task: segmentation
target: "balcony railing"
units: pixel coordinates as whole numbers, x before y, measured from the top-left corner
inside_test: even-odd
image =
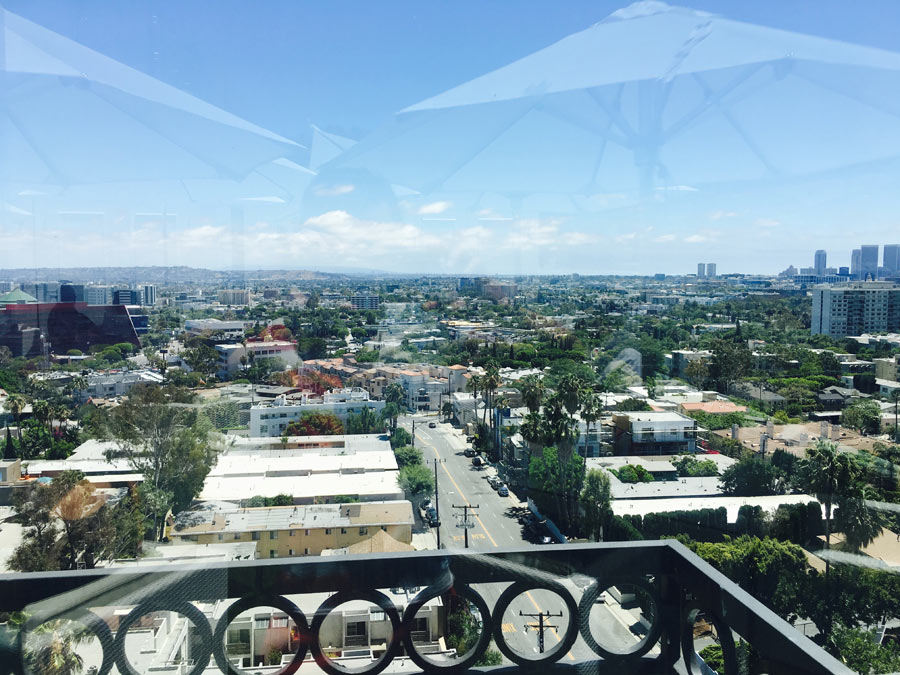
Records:
[[[738,636],[751,645],[759,659],[759,672],[802,674],[848,673],[852,672],[678,542],[662,541],[532,547],[485,552],[440,550],[402,554],[244,561],[193,566],[169,566],[0,575],[0,612],[24,612],[27,618],[18,629],[0,627],[0,675],[24,672],[42,625],[61,618],[77,622],[95,635],[103,652],[98,674],[136,672],[125,651],[127,629],[147,613],[170,610],[188,617],[195,626],[191,642],[192,675],[230,671],[224,641],[231,620],[257,606],[276,607],[293,619],[300,637],[293,661],[280,673],[292,673],[310,652],[324,673],[347,673],[319,642],[319,633],[328,614],[350,600],[364,600],[380,608],[392,626],[382,655],[359,670],[357,661],[352,672],[375,675],[404,653],[406,657],[393,663],[391,672],[422,670],[428,673],[464,671],[478,663],[492,641],[515,669],[588,667],[592,673],[706,673],[694,650],[695,624],[715,627],[728,675],[739,673],[735,642]],[[417,651],[416,613],[433,598],[464,598],[478,610],[480,634],[472,650],[445,663],[436,663]],[[556,594],[566,619],[556,619],[560,629],[545,651],[511,649],[508,617],[512,602],[532,593],[541,598]],[[642,640],[623,652],[612,649],[597,637],[607,629],[592,611],[598,603],[621,601],[619,616],[603,615],[614,630],[633,598],[640,597],[640,633]],[[422,587],[404,611],[376,589]],[[307,616],[287,596],[329,592],[329,598]],[[236,600],[217,621],[203,610],[224,599]],[[632,588],[631,601],[623,597],[622,588]]]

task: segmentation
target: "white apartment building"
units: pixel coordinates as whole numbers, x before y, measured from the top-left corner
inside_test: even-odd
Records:
[[[218,367],[218,376],[223,379],[232,376],[244,365],[249,365],[251,360],[279,358],[288,367],[296,366],[300,362],[296,349],[295,343],[287,341],[274,341],[249,342],[245,345],[239,343],[219,344],[214,347],[219,354]],[[245,364],[240,360],[245,356]]]
[[[857,282],[830,286],[819,286],[812,290],[812,310],[811,333],[828,335],[832,337],[841,337],[871,333],[885,333],[900,330],[900,287],[889,283],[875,282]]]
[[[695,420],[675,412],[627,412],[614,414],[612,419],[615,449],[615,453],[620,455],[665,454],[693,453],[696,448],[697,425]]]
[[[123,371],[122,370],[87,374],[84,378],[87,386],[83,389],[74,391],[73,395],[82,401],[86,401],[91,398],[113,398],[127,395],[136,384],[146,384],[161,385],[165,379],[160,373],[150,370]]]
[[[280,437],[291,422],[300,419],[304,413],[311,412],[332,413],[345,422],[350,414],[357,414],[368,407],[379,416],[386,402],[370,400],[368,392],[361,388],[347,388],[326,393],[321,396],[310,394],[301,394],[289,397],[279,396],[273,402],[252,406],[250,413],[250,436],[255,437]]]

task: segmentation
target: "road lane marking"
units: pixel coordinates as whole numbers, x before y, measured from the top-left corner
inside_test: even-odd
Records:
[[[471,503],[465,496],[465,495],[443,462],[443,459],[435,446],[423,440],[423,442],[433,450],[445,473],[459,493],[460,496],[467,505],[471,505]],[[487,537],[495,548],[500,546],[498,545],[477,514],[474,517],[484,531]]]
[[[433,450],[445,473],[459,493],[460,496],[467,505],[471,505],[471,503],[467,498],[447,468],[438,450],[434,445],[423,439],[424,443]],[[499,547],[479,517],[475,514],[475,518],[494,547]],[[537,611],[540,612],[541,610],[530,591],[527,591],[526,594]],[[562,641],[555,628],[551,630],[558,643]],[[570,650],[567,655],[570,661],[575,660]],[[575,619],[569,617],[570,621]],[[457,540],[456,535],[453,540]]]
[[[502,626],[502,632],[505,633],[509,633],[516,632],[517,630],[514,624],[512,623],[503,623]]]

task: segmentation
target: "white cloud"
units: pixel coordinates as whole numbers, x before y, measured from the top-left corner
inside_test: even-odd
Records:
[[[664,243],[674,241],[677,237],[673,234],[665,234],[656,237],[653,241],[657,243]]]
[[[280,197],[276,196],[259,196],[257,197],[245,197],[240,199],[243,201],[284,204],[286,203],[284,199]]]
[[[684,238],[684,242],[692,244],[695,243],[701,243],[709,241],[709,237],[699,234],[694,234]]]
[[[716,210],[709,214],[709,219],[713,221],[717,221],[726,218],[732,218],[737,215],[734,211]]]
[[[322,186],[315,189],[315,194],[319,196],[339,196],[351,193],[355,190],[355,186],[351,184],[342,184],[329,187]]]
[[[754,222],[757,227],[769,228],[776,227],[781,224],[778,220],[771,218],[759,218]]]
[[[695,187],[687,185],[673,185],[669,186],[662,186],[654,188],[658,191],[664,191],[687,192],[697,192],[700,190]]]
[[[615,242],[621,244],[626,243],[633,240],[637,237],[637,233],[631,232],[633,233],[627,233],[618,235],[614,238]]]
[[[417,212],[420,215],[435,215],[443,213],[452,206],[452,202],[446,201],[437,201],[421,206]]]

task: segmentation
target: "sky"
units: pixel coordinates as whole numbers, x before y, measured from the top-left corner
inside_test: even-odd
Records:
[[[668,13],[649,3],[611,25],[540,52],[629,5],[598,1],[546,2],[138,2],[7,0],[4,9],[94,51],[86,51],[6,18],[6,63],[41,71],[5,73],[11,93],[0,118],[0,131],[13,139],[0,159],[0,268],[162,264],[225,268],[359,268],[418,273],[546,274],[639,274],[691,272],[698,262],[717,262],[719,272],[777,272],[789,265],[810,266],[815,249],[827,249],[830,265],[848,265],[850,250],[862,243],[893,243],[899,239],[897,184],[900,171],[900,5],[894,2],[693,2],[688,7],[729,19],[887,51],[868,51]],[[400,111],[433,98],[436,107],[397,116]],[[523,66],[477,79],[524,57]],[[649,153],[656,165],[648,175],[638,167]],[[657,74],[645,88],[638,82],[645,71]],[[689,120],[671,139],[658,136]],[[95,58],[95,51],[134,71]],[[175,89],[160,89],[138,71]]]

